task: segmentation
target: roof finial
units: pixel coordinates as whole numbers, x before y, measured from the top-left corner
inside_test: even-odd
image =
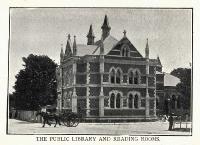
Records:
[[[124,33],[124,37],[126,37],[126,30],[124,30],[123,33]]]

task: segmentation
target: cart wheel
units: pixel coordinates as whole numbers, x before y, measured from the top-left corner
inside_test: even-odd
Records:
[[[63,117],[62,119],[62,123],[66,126],[69,127],[70,126],[70,122],[67,117]]]
[[[73,123],[73,125],[71,126],[75,127],[79,124],[80,120],[78,116],[76,116],[76,115],[72,117],[71,120]]]

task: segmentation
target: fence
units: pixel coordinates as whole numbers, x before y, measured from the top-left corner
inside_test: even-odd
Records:
[[[15,118],[21,120],[31,122],[42,122],[42,119],[40,115],[38,116],[36,116],[37,111],[36,113],[36,111],[31,111],[19,110],[15,110],[17,111],[13,111],[11,117],[11,118]]]

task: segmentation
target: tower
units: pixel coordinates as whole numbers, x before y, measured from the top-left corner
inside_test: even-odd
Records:
[[[101,26],[102,32],[102,37],[104,41],[106,37],[110,35],[111,26],[110,28],[109,23],[107,16],[106,14],[104,20],[102,27]]]
[[[87,45],[94,45],[94,41],[95,35],[94,36],[92,25],[90,25],[89,31],[87,35],[88,41],[87,40]]]

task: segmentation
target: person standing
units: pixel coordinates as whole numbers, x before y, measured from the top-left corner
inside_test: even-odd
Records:
[[[171,131],[173,126],[173,122],[174,120],[172,115],[171,113],[168,119],[169,123],[169,128],[167,129]]]

